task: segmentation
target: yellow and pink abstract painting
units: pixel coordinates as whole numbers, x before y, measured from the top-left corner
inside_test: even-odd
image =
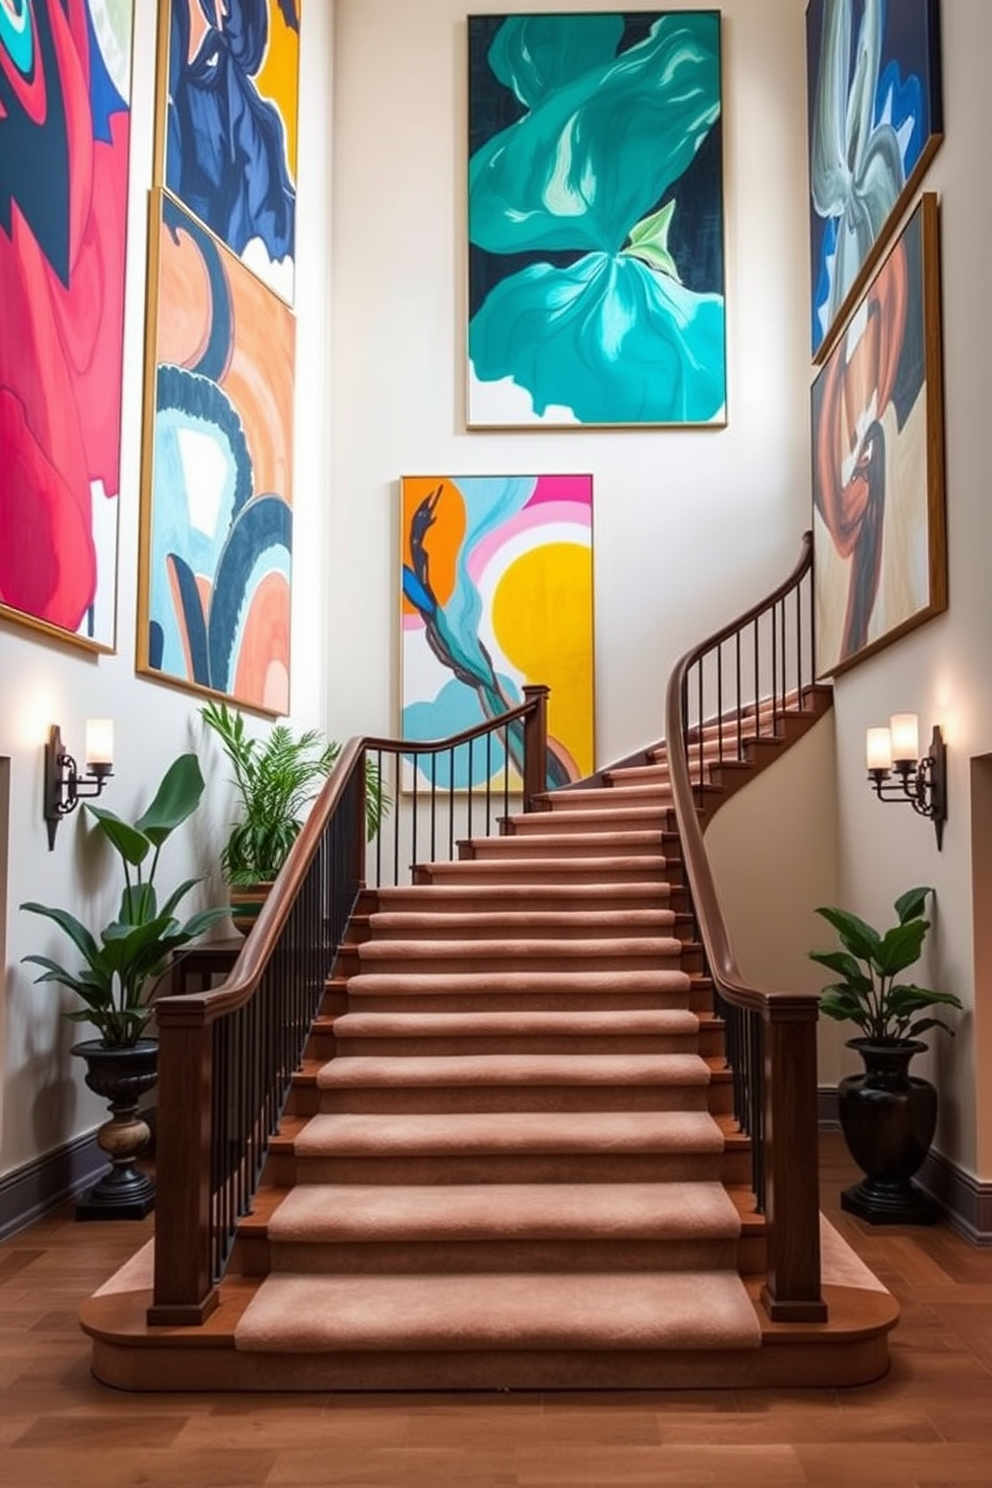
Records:
[[[587,474],[483,476],[406,476],[401,480],[402,627],[401,736],[420,741],[446,738],[522,704],[525,684],[548,685],[548,786],[561,785],[593,770],[594,726],[592,478]],[[502,776],[506,765],[501,745],[498,758],[481,750],[471,760],[461,751],[454,764],[456,788],[465,789]],[[508,768],[516,779],[519,762],[511,757]]]

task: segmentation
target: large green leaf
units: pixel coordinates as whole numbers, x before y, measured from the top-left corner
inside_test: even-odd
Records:
[[[87,808],[115,849],[127,863],[137,867],[143,863],[152,847],[150,839],[134,826],[124,821],[113,812],[104,807],[98,807],[88,803]]]
[[[33,901],[21,903],[20,909],[47,917],[57,924],[70,938],[90,965],[98,967],[101,963],[100,951],[96,941],[88,929],[73,915],[68,911],[43,905]]]
[[[923,913],[927,896],[933,892],[932,888],[925,885],[908,890],[895,901],[894,907],[900,924],[919,917]]]
[[[164,776],[152,802],[135,824],[137,830],[141,832],[158,848],[175,828],[183,822],[197,809],[205,784],[197,757],[194,753],[186,753],[175,760]]]
[[[860,960],[873,961],[877,953],[881,940],[879,934],[865,921],[851,912],[832,907],[818,907],[816,912],[828,921],[838,932],[845,947]]]
[[[929,927],[929,922],[917,919],[894,927],[887,931],[879,944],[875,958],[877,968],[884,976],[893,976],[916,962],[920,957],[923,941]]]
[[[808,952],[810,959],[840,974],[852,987],[866,993],[870,991],[872,986],[871,979],[865,974],[859,961],[845,951],[821,952]]]

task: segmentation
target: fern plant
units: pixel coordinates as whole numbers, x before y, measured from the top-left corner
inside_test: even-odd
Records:
[[[275,724],[264,740],[248,733],[243,715],[222,702],[211,702],[201,707],[201,718],[218,737],[231,766],[240,809],[239,819],[233,825],[221,855],[221,868],[227,882],[234,887],[276,878],[302,826],[306,811],[340,754],[340,743],[326,740],[316,728],[295,735],[286,724]],[[377,771],[369,761],[366,772],[366,814],[369,837],[377,830],[387,805]]]

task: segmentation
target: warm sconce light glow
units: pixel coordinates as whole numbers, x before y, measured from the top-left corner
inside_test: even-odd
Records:
[[[112,766],[114,759],[114,724],[111,718],[89,718],[86,723],[86,761],[88,769],[93,769],[98,766]]]
[[[866,745],[866,758],[868,771],[881,770],[887,772],[892,768],[892,755],[890,729],[883,727],[872,727],[867,730]]]
[[[90,719],[86,726],[86,774],[80,775],[75,759],[63,746],[59,725],[52,725],[45,749],[44,794],[44,815],[48,828],[49,849],[53,850],[57,827],[62,818],[74,810],[80,798],[99,796],[113,771],[113,722],[109,719]]]
[[[946,751],[939,726],[934,726],[929,754],[919,759],[918,719],[916,714],[896,714],[891,717],[889,727],[871,727],[866,732],[866,758],[869,782],[879,799],[888,802],[898,801],[910,803],[916,812],[934,821],[938,850],[942,847],[943,825],[946,819]]]
[[[919,735],[917,715],[909,713],[893,715],[890,720],[890,731],[892,760],[897,764],[909,762],[915,764],[919,758]]]

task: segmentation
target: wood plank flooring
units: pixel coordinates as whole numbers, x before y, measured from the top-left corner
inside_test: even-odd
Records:
[[[946,1227],[875,1229],[839,1211],[838,1193],[855,1175],[839,1134],[825,1134],[821,1142],[824,1211],[901,1302],[903,1316],[891,1339],[892,1370],[882,1382],[850,1390],[438,1395],[126,1395],[101,1387],[89,1376],[89,1345],[76,1323],[76,1308],[151,1232],[152,1223],[77,1224],[67,1210],[0,1245],[0,1483],[5,1488],[121,1488],[125,1485],[186,1488],[332,1485],[336,1488],[622,1488],[717,1484],[738,1488],[819,1485],[842,1488],[992,1488],[992,1251],[976,1250]]]

